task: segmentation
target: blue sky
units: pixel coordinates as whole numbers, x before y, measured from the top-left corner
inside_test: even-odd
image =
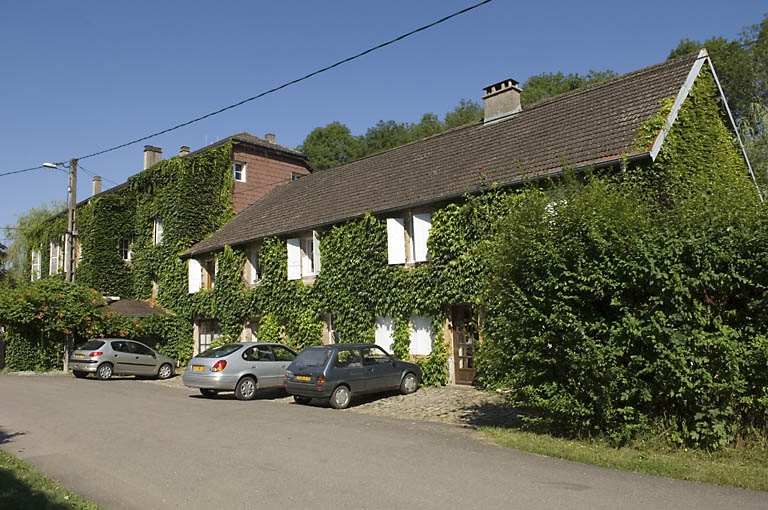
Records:
[[[166,129],[250,97],[297,78],[469,6],[480,0],[391,0],[376,3],[358,0],[298,1],[152,1],[110,2],[86,0],[71,2],[41,1],[3,2],[0,29],[0,174],[91,154]],[[761,22],[768,6],[758,1],[553,1],[523,2],[497,0],[347,64],[270,95],[195,124],[107,154],[81,160],[77,193],[79,201],[90,196],[92,174],[102,175],[105,190],[142,170],[144,144],[162,147],[164,158],[174,156],[183,144],[194,150],[243,130],[260,137],[275,132],[278,144],[298,146],[312,129],[338,120],[360,135],[381,119],[416,123],[427,111],[443,116],[465,98],[480,102],[483,87],[509,77],[523,81],[542,72],[584,73],[609,69],[620,74],[661,62],[682,39],[737,38],[744,27]],[[0,177],[0,226],[14,225],[19,215],[54,200],[66,200],[67,174],[61,170],[42,169]]]

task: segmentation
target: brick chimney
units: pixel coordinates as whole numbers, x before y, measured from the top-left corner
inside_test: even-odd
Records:
[[[275,144],[276,142],[276,135],[272,133],[267,133],[265,136],[266,141],[271,144]]]
[[[520,97],[521,89],[517,87],[518,82],[512,79],[507,79],[500,82],[484,88],[485,95],[482,98],[484,102],[484,123],[500,120],[506,117],[521,111],[521,106]]]
[[[188,155],[190,152],[190,147],[188,146],[181,146],[179,152],[179,156],[183,157],[184,156]]]
[[[102,192],[102,178],[99,176],[94,176],[92,180],[92,196],[94,196]]]
[[[149,144],[144,147],[144,168],[145,170],[149,168],[162,160],[162,149],[159,147],[150,146]]]

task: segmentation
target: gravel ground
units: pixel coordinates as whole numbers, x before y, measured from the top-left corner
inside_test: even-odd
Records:
[[[486,426],[514,427],[520,425],[516,412],[505,404],[501,394],[483,391],[471,386],[450,385],[441,387],[420,387],[417,392],[409,395],[402,395],[398,393],[388,393],[354,398],[347,411],[410,420],[420,420],[453,424],[471,428]],[[286,395],[282,390],[276,391],[263,391],[260,398],[269,398],[277,402],[289,404],[293,402],[292,397]],[[169,380],[161,381],[148,380],[143,382],[187,389],[182,384],[181,376],[177,375]],[[327,402],[313,401],[312,405],[327,406]]]

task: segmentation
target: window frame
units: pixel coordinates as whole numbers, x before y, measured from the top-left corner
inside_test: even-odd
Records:
[[[233,173],[233,178],[235,182],[247,182],[247,163],[240,161],[233,161],[232,167]],[[238,179],[238,172],[241,175]]]

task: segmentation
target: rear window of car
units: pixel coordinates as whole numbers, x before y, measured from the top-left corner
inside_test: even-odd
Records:
[[[298,354],[294,361],[294,365],[298,367],[319,367],[324,365],[330,356],[330,349],[306,349]]]
[[[202,358],[221,358],[229,355],[235,352],[243,347],[243,344],[234,343],[232,344],[227,344],[207,350],[197,356],[197,357]]]
[[[80,350],[93,350],[101,348],[104,344],[106,342],[99,340],[90,340],[92,341],[88,341],[79,347],[77,348]]]

